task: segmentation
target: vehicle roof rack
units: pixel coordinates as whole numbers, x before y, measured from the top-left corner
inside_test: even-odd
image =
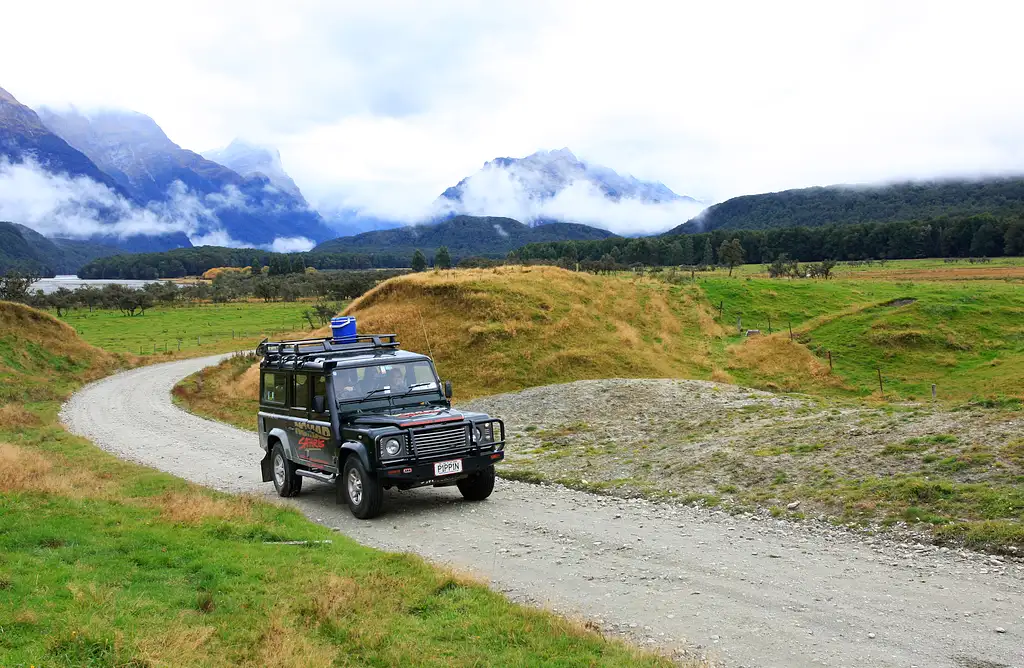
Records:
[[[256,354],[262,356],[266,362],[277,362],[296,361],[314,358],[340,357],[399,349],[400,344],[395,334],[374,334],[349,337],[345,342],[338,342],[331,338],[308,339],[274,342],[265,339],[256,347]]]

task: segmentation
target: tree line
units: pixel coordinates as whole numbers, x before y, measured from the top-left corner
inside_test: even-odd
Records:
[[[72,290],[62,286],[50,294],[30,290],[30,286],[38,277],[12,271],[0,277],[0,299],[22,302],[37,308],[55,310],[59,317],[76,308],[119,310],[127,316],[143,315],[146,310],[156,305],[190,304],[202,302],[225,303],[253,298],[265,301],[296,301],[300,299],[315,299],[311,312],[320,320],[325,312],[328,318],[339,311],[337,303],[357,298],[381,281],[406,272],[403,270],[371,270],[367,271],[309,271],[302,274],[271,275],[244,271],[221,273],[210,282],[180,285],[167,281],[155,281],[137,289],[114,283],[102,287],[85,286]],[[307,316],[312,327],[314,320]]]
[[[578,264],[600,271],[602,266],[642,265],[651,266],[699,266],[728,265],[740,255],[746,263],[771,263],[783,253],[791,260],[807,262],[946,257],[950,258],[1016,256],[1024,255],[1024,217],[1013,216],[1001,218],[988,214],[900,222],[777,228],[757,230],[715,230],[711,232],[639,238],[611,238],[595,241],[573,241],[529,244],[509,254],[509,260],[515,262],[540,262],[574,266]],[[729,249],[723,258],[723,243]]]
[[[78,270],[78,277],[85,279],[133,279],[150,280],[201,275],[212,268],[223,267],[243,268],[255,266],[268,267],[271,275],[298,274],[309,268],[320,270],[365,270],[377,268],[400,268],[409,266],[409,257],[394,253],[359,254],[355,253],[317,253],[313,252],[284,254],[249,248],[201,247],[175,249],[160,253],[126,254],[100,258],[87,263]]]

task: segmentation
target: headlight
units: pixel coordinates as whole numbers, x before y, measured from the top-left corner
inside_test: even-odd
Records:
[[[488,422],[482,425],[474,425],[474,440],[478,443],[490,443],[494,441],[493,432],[493,423]]]
[[[383,446],[384,452],[387,456],[393,457],[399,454],[402,449],[402,444],[400,440],[396,438],[390,438],[385,441]]]

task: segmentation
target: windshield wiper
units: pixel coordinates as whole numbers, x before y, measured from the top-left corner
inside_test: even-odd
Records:
[[[436,384],[433,382],[423,382],[419,383],[415,383],[409,386],[407,390],[401,395],[397,395],[400,397],[404,397],[411,393],[414,389],[422,387],[430,386]]]

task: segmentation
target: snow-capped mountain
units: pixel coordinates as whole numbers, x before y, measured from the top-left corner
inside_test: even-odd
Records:
[[[551,151],[540,151],[521,159],[503,157],[487,162],[480,171],[462,180],[442,193],[436,205],[440,215],[464,214],[482,216],[505,216],[533,224],[554,220],[578,222],[605,228],[621,234],[634,234],[666,229],[693,216],[705,206],[692,197],[677,194],[662,183],[643,181],[602,166],[581,161],[567,148]]]
[[[237,138],[226,147],[203,152],[203,156],[210,160],[225,166],[246,177],[254,176],[260,174],[268,178],[271,184],[278,189],[305,203],[304,197],[296,184],[283,168],[279,150],[256,145]]]
[[[43,108],[39,116],[46,127],[89,158],[136,202],[151,209],[159,209],[165,218],[174,218],[195,242],[268,246],[283,238],[294,248],[296,239],[306,239],[305,246],[335,236],[316,212],[310,209],[300,192],[297,196],[276,186],[267,174],[259,171],[244,175],[174,143],[151,117],[133,111],[106,111],[84,114],[74,109],[60,111]]]

